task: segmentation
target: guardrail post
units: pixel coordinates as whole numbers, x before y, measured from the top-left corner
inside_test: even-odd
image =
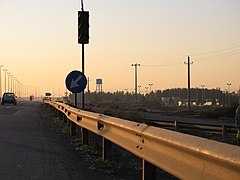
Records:
[[[175,121],[174,128],[175,126],[175,131],[178,131],[179,129],[179,122],[177,121]]]
[[[64,116],[64,115],[60,110],[59,112],[59,119],[62,120]]]
[[[222,127],[222,141],[225,141],[226,140],[227,132],[227,127],[228,126],[224,125]]]
[[[64,115],[64,119],[63,117],[64,123],[67,123],[67,119],[68,120],[67,116]]]
[[[58,119],[59,116],[59,112],[58,109],[55,109],[55,115]]]
[[[82,127],[81,129],[82,129],[81,133],[82,131],[82,143],[85,145],[89,145],[89,141],[88,130]]]
[[[156,180],[156,166],[155,166],[152,164],[148,162],[143,159],[142,162],[142,180]]]
[[[62,111],[62,120],[64,120],[65,116],[65,115]]]
[[[111,141],[108,140],[103,137],[102,138],[102,160],[105,161],[107,159],[111,159],[112,154],[111,153],[112,145]]]
[[[70,125],[71,121],[70,119],[67,119],[67,125],[71,126]]]
[[[70,134],[71,138],[72,136],[76,136],[76,124],[74,122],[70,121]]]

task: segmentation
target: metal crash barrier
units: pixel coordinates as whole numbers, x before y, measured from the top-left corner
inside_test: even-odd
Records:
[[[63,103],[47,101],[47,103],[55,108],[64,114],[65,118],[69,119],[71,123],[86,129],[102,137],[104,145],[102,146],[107,148],[107,142],[111,142],[125,149],[143,159],[143,174],[142,179],[156,179],[156,166],[181,179],[212,179],[240,179],[240,147],[222,143],[202,138],[176,132],[122,119],[86,111],[74,108]],[[108,149],[103,149],[103,160],[107,155]]]

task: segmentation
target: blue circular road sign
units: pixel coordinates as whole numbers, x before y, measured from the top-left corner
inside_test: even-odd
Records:
[[[67,75],[67,76],[65,80],[65,82],[67,89],[73,93],[78,93],[82,92],[86,87],[87,83],[87,81],[86,77],[82,72],[75,70],[71,72]]]

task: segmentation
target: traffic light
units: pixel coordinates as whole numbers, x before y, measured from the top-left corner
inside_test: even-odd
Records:
[[[87,11],[78,11],[78,43],[81,44],[88,44],[89,42],[89,12]]]

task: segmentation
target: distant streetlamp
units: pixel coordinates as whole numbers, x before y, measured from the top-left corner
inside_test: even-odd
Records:
[[[138,91],[140,95],[140,91],[141,85],[138,85]]]
[[[151,86],[154,84],[149,84],[150,88],[150,93],[152,91],[151,88]]]
[[[10,78],[10,92],[13,92],[12,82],[13,76],[11,73]]]
[[[224,91],[224,106],[227,107],[228,105],[228,89],[224,89],[223,93]]]
[[[204,89],[205,85],[201,85],[202,89],[202,107],[204,104]]]
[[[148,92],[148,88],[150,87],[145,87],[146,91],[146,95]]]
[[[12,73],[8,72],[7,75],[8,73],[8,93],[10,90],[10,74]]]
[[[16,77],[13,77],[12,84],[13,89],[12,87],[13,91],[13,93],[15,93],[16,95],[15,88],[15,81]]]
[[[7,69],[3,69],[4,72],[5,70],[5,87],[4,92],[6,92],[6,73]]]
[[[230,107],[230,89],[231,83],[227,83],[228,87],[228,107]]]

